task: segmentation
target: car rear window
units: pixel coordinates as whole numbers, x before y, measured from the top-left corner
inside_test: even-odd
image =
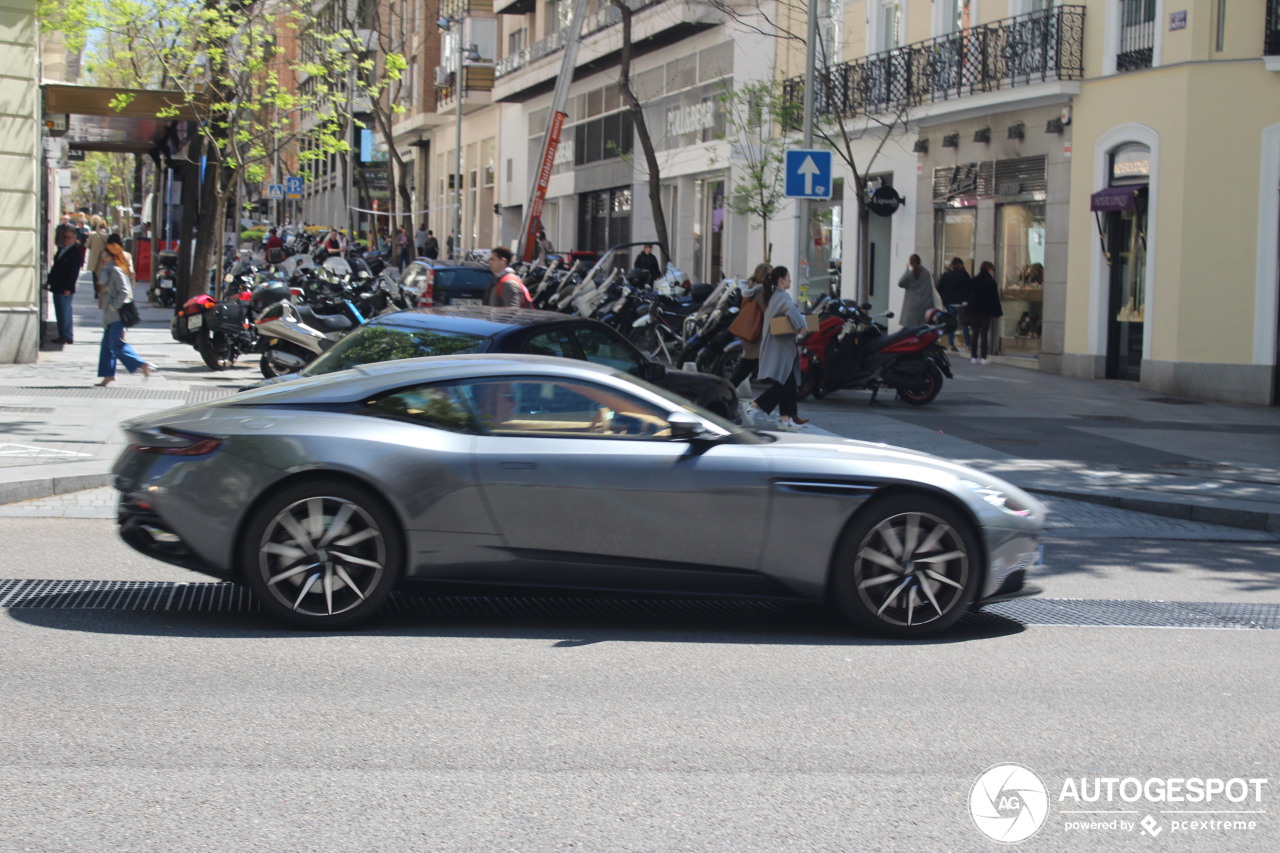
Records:
[[[486,291],[494,279],[491,271],[478,269],[437,269],[435,276],[435,288],[450,291]]]
[[[410,358],[482,352],[487,348],[488,338],[476,335],[425,329],[408,329],[367,324],[345,337],[303,370],[302,376],[316,376],[354,368],[365,364]]]

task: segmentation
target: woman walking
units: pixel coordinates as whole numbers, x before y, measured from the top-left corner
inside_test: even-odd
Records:
[[[761,288],[760,299],[765,306],[759,356],[758,379],[772,383],[749,407],[749,414],[754,415],[758,412],[770,414],[778,407],[778,430],[794,431],[809,420],[798,417],[796,388],[800,378],[800,362],[795,336],[807,327],[799,308],[788,292],[791,280],[787,268],[779,266],[769,272]],[[771,320],[781,317],[787,317],[793,330],[788,335],[771,332]]]
[[[133,271],[131,260],[123,248],[119,235],[113,234],[108,237],[103,256],[102,273],[105,277],[104,287],[98,302],[103,313],[104,334],[101,342],[98,374],[100,380],[95,387],[106,387],[115,381],[116,364],[119,359],[130,373],[140,371],[148,378],[156,366],[140,358],[137,353],[125,340],[125,327],[119,313],[120,307],[133,299],[132,287]]]
[[[762,329],[760,333],[754,340],[740,338],[742,346],[740,360],[730,379],[730,383],[736,388],[747,378],[757,373],[763,333]],[[748,300],[754,300],[758,306],[762,316],[767,306],[761,295],[766,280],[772,268],[768,263],[760,263],[747,281],[743,293],[743,305]]]
[[[994,264],[985,260],[981,265],[979,275],[974,278],[967,311],[972,333],[970,349],[972,363],[988,364],[988,348],[992,322],[1003,314],[998,285],[994,278]]]

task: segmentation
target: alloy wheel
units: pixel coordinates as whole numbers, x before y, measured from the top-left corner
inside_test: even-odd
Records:
[[[964,537],[944,519],[930,513],[911,511],[886,516],[870,529],[859,544],[854,557],[853,585],[864,608],[883,624],[908,628],[924,626],[948,616],[965,601],[971,571],[970,556]]]
[[[374,594],[387,570],[387,546],[383,530],[373,515],[351,500],[333,496],[312,496],[286,505],[267,524],[258,543],[258,573],[268,593],[278,605],[299,616],[332,617],[358,608]]]

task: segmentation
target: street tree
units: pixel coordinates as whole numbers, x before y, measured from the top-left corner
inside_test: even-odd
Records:
[[[212,270],[222,268],[223,235],[238,187],[259,185],[278,156],[290,153],[306,163],[335,154],[348,157],[351,147],[342,133],[351,98],[345,90],[347,64],[353,60],[343,50],[350,37],[330,16],[318,16],[308,0],[208,0],[195,4],[182,0],[92,0],[72,5],[46,0],[39,13],[45,26],[65,33],[70,43],[86,44],[104,36],[127,38],[128,49],[103,59],[130,88],[162,88],[174,92],[171,104],[156,116],[170,120],[188,109],[196,114],[188,157],[204,164],[191,279],[185,283],[184,297],[201,291]],[[113,104],[123,110],[132,96],[121,92]]]

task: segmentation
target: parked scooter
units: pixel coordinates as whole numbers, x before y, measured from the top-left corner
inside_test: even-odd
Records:
[[[955,317],[935,308],[926,313],[926,323],[889,334],[867,312],[872,307],[867,303],[860,305],[829,299],[820,304],[822,317],[818,330],[800,340],[802,378],[798,396],[802,399],[811,394],[817,398],[841,389],[866,389],[872,392],[872,404],[881,388],[893,388],[902,401],[917,406],[931,402],[940,391],[946,378],[953,378],[946,352],[936,341],[957,327]]]
[[[154,274],[151,286],[148,290],[149,303],[154,307],[171,308],[176,304],[176,283],[177,253],[169,251],[162,251],[157,254],[157,268]]]
[[[365,318],[351,300],[343,296],[320,301],[321,306],[335,309],[335,313],[318,312],[311,305],[294,303],[289,297],[288,287],[284,286],[282,291],[261,294],[261,310],[255,322],[257,333],[261,341],[260,369],[264,377],[269,378],[299,371],[349,332],[365,322]]]

